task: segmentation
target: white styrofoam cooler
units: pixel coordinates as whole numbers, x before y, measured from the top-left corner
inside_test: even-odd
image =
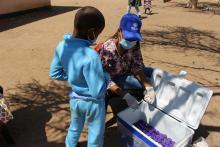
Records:
[[[174,140],[176,142],[174,147],[185,147],[190,146],[195,129],[197,129],[204,114],[209,102],[213,92],[210,90],[188,80],[184,79],[184,72],[178,75],[174,75],[170,73],[163,71],[159,69],[155,69],[153,73],[152,79],[152,84],[156,93],[156,99],[155,104],[151,105],[143,101],[137,109],[128,108],[118,113],[118,118],[117,122],[121,140],[126,146],[149,147],[160,147],[161,145],[156,142],[146,135],[133,125],[136,122],[141,119],[143,120],[153,127]]]

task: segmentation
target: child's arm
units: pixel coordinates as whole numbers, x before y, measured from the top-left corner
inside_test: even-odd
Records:
[[[89,90],[90,93],[93,98],[100,98],[104,96],[106,91],[109,79],[109,77],[108,73],[104,73],[103,70],[101,62],[101,61],[98,57],[94,59],[90,59],[90,61],[84,66],[83,70],[83,74],[87,83]]]
[[[59,56],[58,55],[56,50],[52,61],[52,62],[50,66],[50,75],[51,79],[56,80],[65,80],[65,82],[68,78],[60,62]]]

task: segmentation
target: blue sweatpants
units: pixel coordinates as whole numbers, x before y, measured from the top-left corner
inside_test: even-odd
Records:
[[[104,100],[98,101],[86,100],[70,98],[70,102],[71,120],[69,129],[67,134],[65,144],[66,142],[66,147],[76,147],[77,144],[81,133],[83,129],[85,121],[87,123],[88,127],[88,143],[87,147],[102,147],[103,145],[104,136],[105,122],[105,102]]]

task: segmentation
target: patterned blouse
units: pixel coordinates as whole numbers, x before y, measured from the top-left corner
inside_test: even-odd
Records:
[[[139,45],[136,45],[139,47],[125,51],[126,52],[122,55],[119,54],[117,50],[117,47],[113,39],[110,39],[103,43],[101,47],[98,51],[99,54],[103,65],[104,70],[108,71],[112,80],[114,77],[129,73],[134,74],[143,69],[143,65],[144,67],[141,51]],[[108,86],[108,88],[116,84],[111,80]]]

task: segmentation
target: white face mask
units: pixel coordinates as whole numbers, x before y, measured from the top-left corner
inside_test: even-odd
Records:
[[[133,48],[137,43],[137,41],[128,41],[124,39],[123,38],[120,42],[120,44],[123,48],[127,50]]]

